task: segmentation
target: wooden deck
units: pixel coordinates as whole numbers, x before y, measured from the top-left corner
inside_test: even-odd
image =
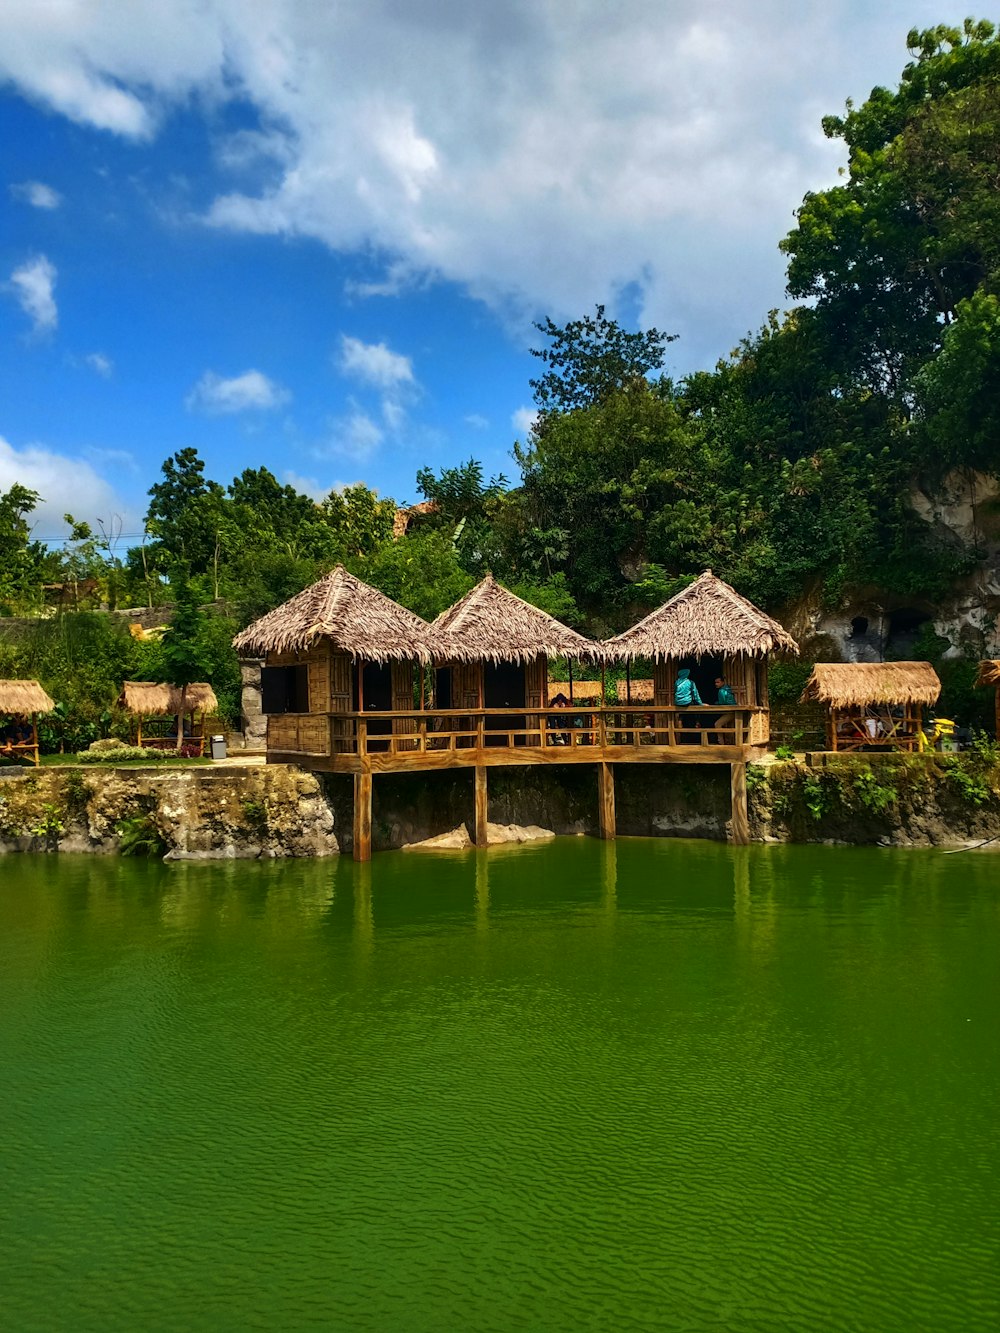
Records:
[[[613,764],[729,764],[732,782],[732,841],[748,842],[745,765],[767,742],[769,717],[767,709],[711,705],[684,708],[646,705],[627,707],[512,709],[410,710],[269,715],[268,721],[267,762],[291,762],[315,771],[354,775],[354,859],[370,859],[372,779],[378,774],[474,769],[475,843],[485,847],[487,814],[487,770],[495,767],[583,764],[597,767],[601,836],[615,837]]]

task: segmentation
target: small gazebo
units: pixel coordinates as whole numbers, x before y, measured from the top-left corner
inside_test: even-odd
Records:
[[[548,662],[550,658],[595,662],[603,660],[601,647],[508,590],[489,573],[479,584],[432,623],[437,661],[435,703],[438,708],[499,711],[484,721],[486,732],[540,731],[540,716],[535,711],[548,707]],[[519,725],[511,710],[524,710],[525,720]],[[524,735],[523,743],[538,744],[536,736]]]
[[[919,749],[923,707],[935,704],[941,693],[941,683],[931,664],[926,662],[882,662],[878,663],[816,663],[799,702],[818,701],[828,708],[827,731],[828,748],[833,751],[853,751],[874,748],[913,751]]]
[[[716,704],[714,681],[721,676],[731,686],[738,708],[751,709],[749,744],[760,745],[768,740],[767,659],[774,652],[798,653],[798,647],[791,635],[777,622],[708,570],[633,627],[603,643],[608,662],[625,662],[627,670],[637,660],[653,663],[652,703],[656,707],[672,706],[678,670],[687,667],[705,705]],[[619,685],[618,700],[634,698],[628,678],[624,693]]]
[[[286,752],[321,756],[356,752],[358,733],[353,714],[411,712],[423,703],[423,670],[432,660],[433,634],[425,621],[338,565],[328,574],[245,629],[232,642],[241,658],[262,658],[261,681],[263,712],[268,715],[268,755]],[[411,718],[375,719],[365,725],[366,736],[412,734],[416,729]]]
[[[54,702],[37,680],[0,680],[0,757],[29,759],[36,767],[39,762],[37,716],[54,710]]]
[[[125,681],[117,704],[136,721],[135,744],[155,748],[176,745],[178,721],[182,714],[189,721],[182,733],[184,741],[199,744],[204,753],[205,718],[218,710],[217,698],[210,684],[203,682],[189,684],[184,691],[168,683]]]
[[[988,659],[980,662],[975,686],[982,687],[992,687],[995,691],[995,729],[997,738],[1000,739],[1000,660]]]

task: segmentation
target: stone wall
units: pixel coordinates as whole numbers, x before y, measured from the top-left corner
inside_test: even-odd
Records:
[[[330,856],[351,849],[353,779],[349,776],[317,777],[291,765],[174,769],[44,768],[40,771],[6,770],[0,785],[0,851],[118,852],[132,835],[151,836],[171,860]],[[751,833],[755,840],[920,846],[967,845],[1000,838],[1000,771],[989,757],[875,755],[809,757],[813,763],[773,763],[747,768]],[[676,836],[725,840],[730,813],[729,766],[666,765],[615,766],[617,827],[621,836]],[[489,771],[489,819],[497,825],[537,825],[561,835],[597,834],[597,773],[592,766],[504,768]],[[373,849],[399,848],[473,823],[473,772],[461,771],[375,777],[373,791]]]
[[[333,812],[320,780],[290,764],[241,768],[110,769],[106,767],[51,768],[5,775],[0,784],[0,852],[57,850],[114,853],[136,833],[157,840],[169,859],[227,859],[261,857],[310,857],[334,855],[339,851]]]
[[[836,843],[858,845],[961,847],[1000,840],[1000,771],[994,758],[969,752],[954,756],[887,754],[841,755],[806,755],[806,762],[787,762],[747,768],[751,838],[757,841]]]

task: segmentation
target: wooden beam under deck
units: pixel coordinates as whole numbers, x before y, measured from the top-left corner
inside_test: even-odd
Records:
[[[294,752],[268,751],[267,762],[295,764],[312,771],[355,774],[368,770],[373,773],[395,773],[441,771],[467,768],[614,763],[633,764],[672,764],[721,765],[752,761],[760,753],[757,746],[648,746],[589,746],[543,749],[532,747],[510,749],[474,748],[393,755],[372,754],[363,759],[353,755],[311,755]]]

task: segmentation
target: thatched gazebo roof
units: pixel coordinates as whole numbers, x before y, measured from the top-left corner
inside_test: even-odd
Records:
[[[979,663],[979,668],[975,685],[983,687],[1000,687],[1000,660],[984,660]]]
[[[634,626],[603,644],[609,660],[631,660],[642,658],[657,661],[690,657],[698,658],[727,654],[762,656],[778,650],[798,654],[798,645],[780,624],[740,595],[708,569],[690,585]]]
[[[571,689],[569,681],[548,680],[548,701],[550,705],[560,692],[573,702],[589,702],[593,700],[600,700],[602,696],[602,682],[598,680],[573,680]]]
[[[654,698],[654,682],[652,678],[641,678],[628,681],[619,679],[615,684],[616,699],[620,703],[630,702],[635,703],[651,702]]]
[[[936,702],[941,692],[941,683],[932,666],[926,662],[885,662],[879,663],[816,664],[802,694],[800,702],[819,701],[833,708],[842,709],[872,705],[930,705]]]
[[[46,713],[54,709],[55,703],[41,686],[37,680],[7,679],[0,681],[0,714],[15,716],[29,716],[34,713]]]
[[[178,714],[182,706],[182,690],[178,687],[164,683],[125,681],[118,705],[134,716],[166,716]],[[186,712],[214,713],[218,706],[217,699],[211,686],[203,682],[188,684],[183,706]]]
[[[480,661],[526,663],[540,657],[564,657],[597,661],[603,657],[600,645],[579,634],[540,609],[517,597],[488,574],[477,586],[456,603],[438,616],[431,626],[435,639],[435,652],[441,659],[464,662]]]
[[[341,564],[327,575],[241,632],[232,642],[236,652],[245,657],[265,657],[269,654],[305,651],[320,639],[329,639],[338,650],[354,658],[380,663],[395,660],[430,662],[432,654],[431,628],[424,620],[348,572]]]

